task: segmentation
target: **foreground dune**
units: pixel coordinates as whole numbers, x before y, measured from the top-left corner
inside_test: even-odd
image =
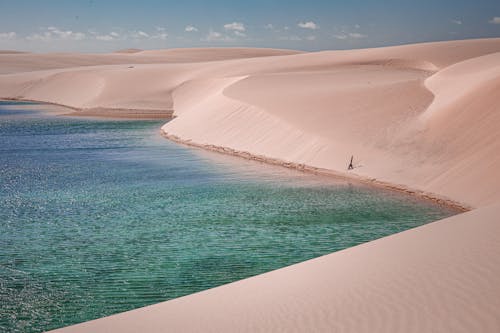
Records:
[[[397,188],[475,210],[452,218],[257,277],[150,307],[72,327],[68,331],[268,331],[272,330],[380,332],[465,331],[495,332],[500,330],[500,264],[500,245],[497,218],[500,212],[500,38],[410,45],[375,49],[306,53],[278,50],[231,49],[143,51],[105,55],[70,55],[0,54],[0,98],[35,100],[64,105],[86,114],[126,113],[132,111],[176,117],[161,128],[167,138],[193,145],[297,168],[340,175]],[[354,156],[354,170],[347,171],[350,156]],[[17,63],[14,57],[24,57]]]

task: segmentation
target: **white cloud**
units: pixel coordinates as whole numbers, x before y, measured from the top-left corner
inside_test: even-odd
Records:
[[[244,24],[240,22],[233,22],[224,25],[224,29],[227,31],[238,31],[242,32],[246,31],[246,28]]]
[[[41,28],[39,32],[33,33],[24,38],[29,41],[41,41],[45,42],[54,41],[66,41],[64,40],[78,41],[86,39],[92,39],[105,42],[116,41],[135,40],[133,41],[146,40],[166,40],[169,36],[165,27],[156,27],[153,32],[148,32],[141,30],[123,31],[119,28],[113,28],[118,30],[107,32],[100,32],[95,29],[90,29],[86,31],[86,33],[67,30],[63,30],[53,26],[50,26],[46,28]]]
[[[4,33],[0,33],[0,40],[12,40],[16,39],[17,35],[15,32],[6,32]]]
[[[160,33],[162,34],[157,34],[154,36],[153,37],[153,38],[162,40],[166,40],[168,36],[168,34],[166,33]]]
[[[294,35],[290,36],[282,36],[278,38],[279,40],[288,41],[301,41],[302,39],[301,37]]]
[[[86,38],[86,37],[85,33],[78,32],[73,34],[73,38],[71,39],[78,40],[82,40]]]
[[[218,39],[222,37],[222,34],[218,32],[214,31],[211,30],[207,36],[208,41],[209,40],[213,40]]]
[[[149,34],[143,31],[140,30],[138,31],[133,35],[137,37],[148,38],[150,37]]]
[[[217,41],[222,41],[227,42],[235,40],[229,36],[228,36],[216,31],[210,30],[206,37],[201,39],[203,40],[202,41],[212,42]]]
[[[353,39],[357,39],[366,38],[367,36],[367,35],[356,32],[345,32],[343,31],[342,33],[333,35],[333,37],[340,40]]]
[[[319,27],[315,22],[309,21],[307,22],[300,22],[298,23],[298,27],[305,29],[315,30],[319,29]]]
[[[312,41],[316,40],[316,36],[310,35],[312,36],[308,36],[307,35],[306,40],[311,41]]]
[[[120,34],[114,31],[113,31],[108,34],[100,34],[96,32],[93,32],[90,34],[94,35],[96,40],[105,41],[111,41],[121,39],[123,38]]]
[[[28,36],[25,38],[29,41],[48,41],[52,40],[52,35],[48,32],[44,32],[46,33],[35,33]]]
[[[115,39],[113,36],[109,35],[96,35],[95,39],[102,41],[111,41]]]
[[[42,41],[65,40],[73,40],[77,41],[85,39],[88,36],[82,32],[74,32],[70,30],[62,30],[53,26],[51,26],[44,29],[39,33],[34,33],[26,37],[27,40],[34,41]]]
[[[456,19],[452,19],[451,22],[458,25],[462,25],[463,24],[462,20]]]
[[[58,39],[83,40],[86,36],[85,33],[78,32],[74,32],[70,30],[61,30],[56,27],[48,27],[47,30]]]
[[[158,33],[151,36],[150,38],[153,39],[166,40],[168,38],[168,34],[163,32],[162,33]]]
[[[239,37],[246,37],[246,34],[242,32],[238,31],[234,31],[234,35],[238,36]]]
[[[197,32],[199,31],[198,28],[192,25],[188,25],[185,27],[185,31],[188,32]]]
[[[489,22],[489,23],[494,24],[500,24],[500,17],[493,17]]]
[[[152,33],[148,33],[142,30],[132,31],[120,33],[113,31],[109,33],[105,34],[101,34],[95,33],[93,34],[96,40],[105,41],[127,40],[131,39],[136,41],[141,40],[165,40],[168,38],[168,34],[165,28],[161,27],[156,27],[155,29],[156,31]]]
[[[352,33],[348,33],[349,37],[357,39],[361,38],[365,38],[368,36],[360,33],[354,32],[355,33],[350,32]]]
[[[270,23],[263,26],[264,29],[275,33],[284,32],[290,30],[290,27],[288,26],[282,26],[280,27]]]
[[[149,39],[153,39],[166,40],[168,36],[168,33],[166,32],[166,28],[162,27],[156,27],[156,33],[155,33],[149,37],[151,38]]]

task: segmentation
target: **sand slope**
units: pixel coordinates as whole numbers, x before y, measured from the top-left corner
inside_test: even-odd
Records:
[[[158,114],[173,114],[177,117],[161,128],[167,137],[191,144],[295,167],[325,171],[398,187],[476,208],[473,212],[244,281],[140,310],[73,327],[68,330],[113,331],[137,331],[142,326],[148,331],[290,331],[415,332],[500,331],[499,276],[500,245],[497,219],[500,210],[500,39],[481,39],[361,50],[300,53],[279,50],[213,49],[142,51],[106,55],[34,54],[0,55],[0,97],[45,101],[65,105],[94,114],[114,110],[114,114],[131,109]],[[346,171],[350,156],[354,155],[355,170]]]
[[[350,156],[354,155],[356,168],[351,174],[450,199],[472,207],[491,204],[500,200],[500,186],[498,149],[499,117],[498,106],[500,99],[495,81],[500,63],[500,40],[480,40],[474,41],[422,44],[382,49],[318,53],[283,57],[278,61],[259,59],[241,61],[238,69],[232,64],[220,64],[213,72],[222,72],[240,80],[227,80],[216,93],[212,91],[196,99],[178,97],[175,112],[180,116],[162,128],[167,134],[202,144],[228,147],[235,150],[345,173]],[[480,101],[481,117],[475,112]],[[207,103],[197,104],[202,97]],[[453,115],[444,109],[453,108]]]

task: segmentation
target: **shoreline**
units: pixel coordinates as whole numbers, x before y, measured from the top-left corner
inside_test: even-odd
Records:
[[[409,188],[401,184],[397,184],[381,181],[374,178],[365,177],[354,174],[327,169],[315,167],[309,165],[286,161],[271,157],[252,154],[248,152],[235,150],[231,148],[207,144],[200,144],[189,140],[185,140],[174,135],[170,135],[160,128],[160,135],[166,139],[186,146],[198,148],[231,156],[233,156],[268,164],[313,174],[355,181],[371,186],[381,188],[414,196],[423,200],[431,201],[436,204],[457,210],[457,214],[470,211],[476,208],[463,203],[431,193]],[[89,109],[89,113],[84,110],[65,105],[55,103],[33,100],[10,98],[0,98],[0,101],[7,101],[30,102],[57,106],[73,110],[75,112],[59,114],[57,116],[68,116],[89,117],[119,119],[172,119],[176,117],[173,114],[174,110],[170,110],[170,116],[165,118],[161,117],[153,117],[143,116],[142,112],[150,110],[132,109],[113,109],[97,108]],[[130,112],[130,114],[116,115],[121,110],[125,110]],[[94,114],[101,110],[106,114]],[[128,116],[131,114],[138,115],[135,117]]]
[[[279,159],[265,156],[257,155],[244,151],[239,151],[228,147],[206,144],[200,144],[189,140],[185,140],[177,136],[166,133],[162,128],[159,133],[165,138],[169,140],[186,146],[198,148],[231,156],[233,156],[268,164],[313,174],[355,181],[371,186],[407,194],[425,200],[434,202],[436,204],[454,209],[459,214],[473,210],[475,208],[451,199],[442,197],[436,194],[413,189],[400,184],[395,184],[378,180],[374,178],[370,178],[344,172],[315,167],[309,165],[286,161]]]
[[[381,181],[374,178],[365,177],[354,174],[327,169],[315,167],[309,165],[286,161],[271,157],[252,154],[248,152],[235,150],[231,148],[207,144],[200,144],[189,140],[185,140],[174,135],[170,135],[160,128],[160,135],[166,139],[186,146],[198,148],[231,156],[238,157],[263,163],[318,175],[356,181],[363,184],[375,187],[402,193],[435,203],[436,204],[456,210],[458,214],[473,210],[474,208],[469,205],[446,198],[433,193],[412,189],[401,184],[397,184]],[[57,116],[66,116],[89,117],[117,119],[170,119],[174,119],[173,110],[169,111],[170,117],[150,117],[156,113],[151,113],[145,116],[141,112],[150,110],[132,109],[112,109],[98,108],[88,109],[88,111],[60,104],[48,102],[33,100],[9,98],[0,98],[0,101],[7,101],[30,102],[57,106],[73,110],[75,112],[58,114]],[[118,115],[121,110],[125,110],[131,113]],[[96,114],[101,111],[105,113]]]
[[[116,108],[91,108],[85,109],[73,107],[67,105],[50,102],[26,99],[12,98],[0,98],[0,101],[24,102],[42,104],[50,105],[64,108],[73,111],[68,113],[61,113],[57,116],[66,116],[89,117],[119,119],[144,119],[149,120],[166,119],[170,120],[173,119],[173,110],[138,109]]]

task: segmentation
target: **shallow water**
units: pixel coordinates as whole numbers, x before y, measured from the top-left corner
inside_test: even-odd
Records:
[[[159,129],[164,121],[124,121],[58,117],[34,110],[47,107],[0,102],[0,331],[38,332],[84,321],[170,299],[272,270],[418,226],[455,213],[449,209],[402,194],[272,166],[186,147],[170,142],[160,137]]]

